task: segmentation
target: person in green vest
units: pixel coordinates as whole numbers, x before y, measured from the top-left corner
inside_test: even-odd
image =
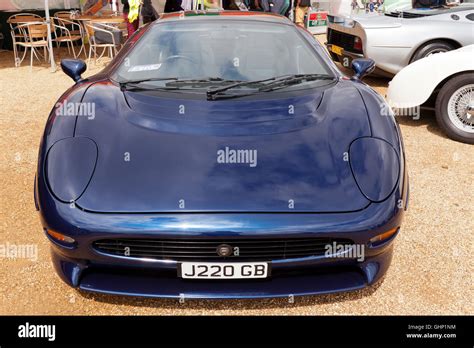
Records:
[[[121,2],[123,6],[123,16],[127,25],[127,30],[129,38],[138,28],[139,24],[138,16],[134,21],[130,22],[129,19],[130,6],[128,0],[121,0]]]

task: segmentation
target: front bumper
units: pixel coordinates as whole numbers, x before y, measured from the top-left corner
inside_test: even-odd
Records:
[[[390,264],[395,236],[376,248],[368,244],[369,239],[392,228],[400,226],[404,211],[398,207],[398,190],[383,203],[373,204],[358,212],[325,214],[129,214],[105,214],[89,213],[51,199],[40,202],[43,227],[65,233],[77,241],[73,248],[65,248],[50,238],[52,245],[52,259],[56,271],[63,280],[71,286],[82,290],[102,293],[163,298],[250,298],[298,296],[357,290],[373,284],[383,276]],[[150,260],[108,255],[102,253],[93,248],[93,242],[105,238],[178,238],[209,238],[209,236],[232,238],[316,237],[347,238],[365,247],[364,259],[346,258],[328,258],[324,256],[314,256],[295,259],[270,260],[272,271],[271,277],[263,280],[217,280],[213,281],[185,280],[177,277],[177,261]],[[44,210],[44,203],[54,205]]]
[[[272,278],[261,280],[218,280],[208,281],[184,280],[176,276],[176,270],[172,269],[153,267],[136,267],[113,265],[101,265],[89,262],[83,263],[78,260],[73,260],[53,251],[53,263],[56,270],[62,279],[71,285],[75,284],[80,290],[110,294],[146,297],[192,299],[204,298],[217,299],[257,298],[299,296],[322,294],[357,290],[377,282],[388,269],[392,255],[392,244],[382,253],[368,259],[364,262],[357,264],[353,262],[329,262],[311,265],[301,262],[292,266],[272,264]]]

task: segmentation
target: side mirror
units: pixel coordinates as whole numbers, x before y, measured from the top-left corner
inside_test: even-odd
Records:
[[[72,78],[76,83],[82,80],[82,79],[81,75],[86,71],[87,67],[86,63],[85,62],[81,60],[71,59],[64,59],[62,60],[61,61],[61,67],[65,74]]]
[[[375,68],[375,64],[374,60],[367,58],[357,58],[352,61],[352,69],[354,70],[355,74],[352,79],[361,80],[364,76],[369,74],[373,72]]]

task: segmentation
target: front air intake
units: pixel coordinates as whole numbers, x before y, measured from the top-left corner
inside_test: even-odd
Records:
[[[105,254],[133,258],[143,258],[161,260],[184,261],[216,261],[229,260],[240,261],[244,260],[259,261],[266,261],[326,255],[326,247],[334,243],[345,245],[354,244],[350,239],[319,238],[263,239],[106,239],[95,241],[92,246],[98,251]],[[233,255],[227,257],[219,256],[216,249],[221,245],[226,245],[231,247]]]

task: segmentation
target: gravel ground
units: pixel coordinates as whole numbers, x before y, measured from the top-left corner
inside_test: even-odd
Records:
[[[450,140],[440,131],[432,114],[422,112],[421,119],[399,118],[406,148],[411,187],[410,206],[395,246],[393,262],[383,281],[374,287],[353,293],[297,298],[293,304],[281,299],[233,301],[187,301],[184,305],[174,301],[85,294],[68,287],[56,276],[50,261],[48,241],[43,234],[33,200],[33,183],[39,142],[47,116],[57,99],[65,89],[72,85],[72,81],[60,71],[53,73],[46,66],[13,68],[13,58],[11,52],[0,52],[0,245],[15,244],[35,244],[38,249],[38,260],[0,258],[0,314],[49,314],[72,315],[139,314],[170,315],[208,314],[221,315],[273,315],[380,314],[473,314],[473,244],[474,218],[472,206],[473,196],[474,160],[473,147]],[[365,81],[384,95],[389,80],[370,78]],[[104,66],[92,64],[86,75],[98,72]]]

